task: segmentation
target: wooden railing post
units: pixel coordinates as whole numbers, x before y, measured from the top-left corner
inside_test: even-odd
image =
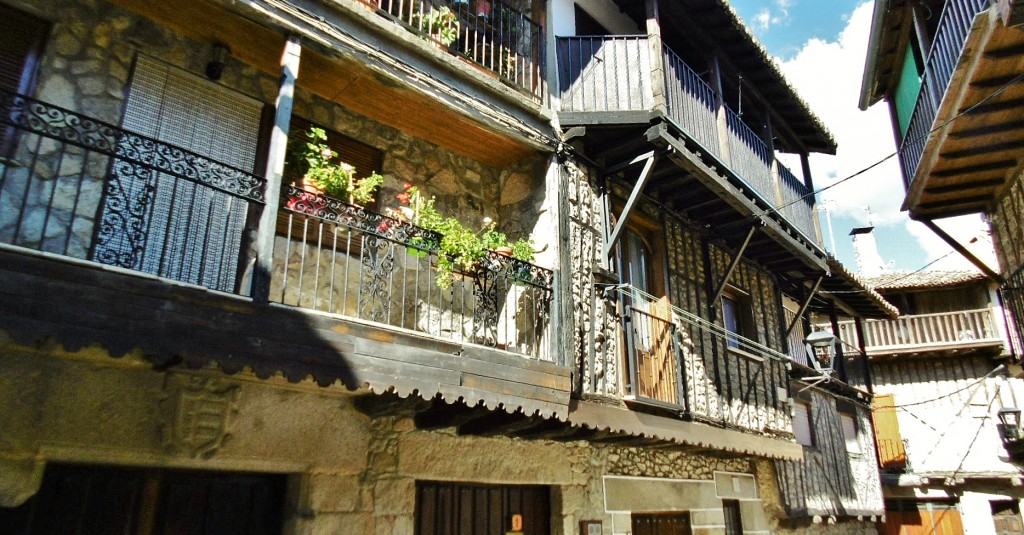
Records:
[[[653,98],[653,109],[667,116],[667,106],[663,47],[658,6],[658,0],[645,0],[646,24],[650,54],[651,74],[650,72]]]
[[[301,46],[298,36],[289,36],[282,54],[281,63],[282,70],[279,93],[275,103],[275,121],[269,146],[266,174],[265,204],[259,218],[256,242],[256,258],[249,295],[257,302],[267,302],[269,298],[277,217],[278,213],[282,178],[287,150],[287,139],[294,98],[295,83],[298,75]]]

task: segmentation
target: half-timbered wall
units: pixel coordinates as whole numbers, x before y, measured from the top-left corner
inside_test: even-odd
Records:
[[[580,387],[583,393],[616,396],[625,394],[629,371],[625,355],[618,293],[601,290],[618,282],[617,276],[595,275],[595,268],[603,267],[600,257],[603,249],[602,206],[594,179],[585,167],[566,163],[563,175],[569,189],[570,237],[575,344],[582,367]],[[786,381],[782,366],[773,366],[765,359],[729,349],[724,337],[694,322],[676,317],[675,326],[681,332],[677,362],[681,364],[685,401],[694,417],[723,422],[749,430],[790,433],[791,427],[785,392]],[[644,199],[636,208],[639,215],[659,226],[654,246],[665,248],[667,292],[672,305],[707,322],[723,325],[721,304],[709,302],[711,293],[727,270],[734,253],[713,242],[685,220]],[[748,294],[753,332],[748,334],[754,341],[777,351],[781,349],[778,291],[773,275],[755,265],[742,260],[730,279],[730,285]],[[615,196],[623,198],[629,194],[623,187],[612,186]]]
[[[813,445],[804,447],[804,461],[776,461],[774,467],[777,472],[782,499],[789,517],[798,522],[810,516],[833,520],[861,516],[881,515],[884,507],[877,471],[877,458],[875,454],[869,409],[863,405],[843,400],[831,394],[812,390],[807,392],[810,402]],[[848,445],[844,437],[840,415],[842,411],[855,417],[856,435],[856,446]]]

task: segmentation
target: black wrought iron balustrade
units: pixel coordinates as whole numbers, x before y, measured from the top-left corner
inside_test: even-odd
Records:
[[[899,154],[905,182],[909,186],[918,168],[939,107],[943,99],[950,80],[962,53],[975,16],[988,8],[991,3],[987,0],[948,0],[943,8],[934,38],[926,60],[921,81],[921,87],[908,126],[901,143]]]
[[[456,342],[482,345],[549,360],[548,343],[549,306],[552,295],[552,271],[490,251],[473,269],[438,282],[436,245],[441,236],[416,226],[336,199],[291,186],[285,188],[277,226],[271,294],[274,301],[416,331]]]
[[[457,0],[369,0],[378,8],[379,12],[397,20],[410,29],[438,43],[454,54],[465,58],[537,98],[542,96],[543,29],[528,16],[508,3],[492,0],[461,1]]]
[[[0,242],[157,275],[227,291],[236,291],[248,208],[263,203],[264,179],[196,153],[36,99],[0,90]]]

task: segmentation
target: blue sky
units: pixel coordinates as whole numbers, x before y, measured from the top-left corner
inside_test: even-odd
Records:
[[[789,81],[831,131],[839,144],[837,156],[811,155],[811,165],[815,187],[821,188],[863,169],[894,152],[895,146],[889,116],[884,102],[864,112],[857,108],[873,2],[869,0],[731,0],[732,5],[778,62]],[[919,223],[913,222],[899,209],[905,193],[896,157],[874,169],[819,195],[819,203],[831,211],[831,234],[825,217],[821,218],[826,248],[832,250],[832,235],[835,243],[834,254],[851,269],[856,269],[849,231],[856,227],[872,225],[882,258],[893,269],[914,271],[941,257],[930,269],[973,269],[961,256],[948,254],[951,248]],[[985,228],[977,217],[952,219],[939,224],[965,245],[974,237],[986,237]],[[975,248],[974,252],[995,265],[991,252]],[[797,162],[783,161],[792,169],[800,169]]]
[[[802,48],[805,43],[813,38],[834,42],[848,23],[850,14],[864,0],[732,0],[731,4],[751,27],[771,53],[783,59],[790,59]]]

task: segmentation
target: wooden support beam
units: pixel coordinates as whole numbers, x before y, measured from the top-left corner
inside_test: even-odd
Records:
[[[1021,151],[1024,147],[1024,143],[1019,139],[1015,139],[1008,141],[1003,141],[996,143],[981,143],[970,148],[939,153],[940,158],[947,159],[957,159],[1008,151]]]
[[[927,227],[966,259],[974,265],[991,280],[999,284],[1003,284],[1003,278],[989,267],[955,239],[938,226],[933,220],[927,219],[918,220]]]
[[[963,139],[980,136],[1001,134],[1015,131],[1024,130],[1024,120],[1013,120],[1004,122],[992,122],[978,127],[952,131],[947,135],[952,138]]]
[[[824,275],[818,277],[818,278],[799,309],[793,320],[787,328],[782,338],[788,338],[805,313],[818,290],[824,278]]]
[[[616,224],[614,229],[610,235],[604,249],[604,257],[609,259],[614,249],[614,247],[625,228],[626,223],[642,192],[650,176],[658,157],[653,150],[633,160],[630,165],[646,160],[646,161],[628,200]]]
[[[931,186],[925,187],[924,192],[931,194],[942,194],[954,192],[960,192],[983,188],[991,188],[1000,186],[1005,183],[1005,178],[1001,176],[999,177],[972,181],[965,184],[961,184],[938,186]]]
[[[946,178],[972,174],[989,171],[1002,171],[1013,167],[1017,163],[1015,159],[1005,159],[997,161],[981,164],[965,166],[934,171],[930,173],[931,178]]]
[[[289,36],[282,53],[279,93],[275,102],[275,121],[271,135],[265,176],[266,182],[263,206],[259,215],[256,242],[256,258],[251,280],[250,295],[256,302],[266,303],[269,299],[274,245],[279,205],[281,184],[287,151],[288,134],[294,99],[295,86],[298,75],[301,51],[300,39],[296,36]]]
[[[731,261],[722,278],[710,302],[711,303],[717,303],[726,287],[731,276],[735,269],[738,265],[752,237],[758,228],[763,226],[763,222],[758,222],[761,224],[755,224],[751,226],[742,244],[736,254]]]

